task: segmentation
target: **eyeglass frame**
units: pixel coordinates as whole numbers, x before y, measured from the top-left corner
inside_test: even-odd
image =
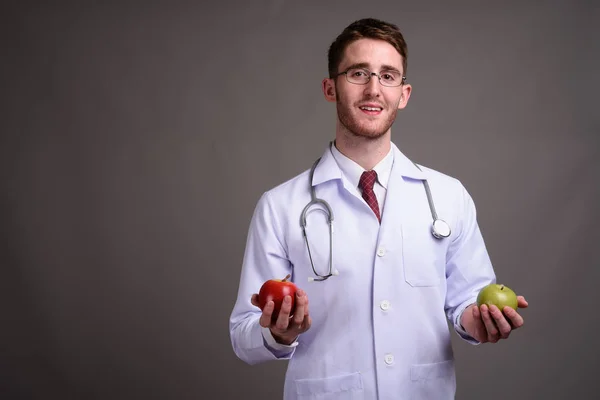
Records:
[[[368,84],[371,80],[371,76],[376,76],[380,84],[385,87],[399,87],[403,85],[407,79],[405,75],[401,74],[400,84],[393,86],[383,84],[381,80],[381,71],[378,73],[373,72],[366,68],[358,67],[352,67],[352,66],[343,71],[338,73],[333,77],[336,78],[341,75],[345,75],[347,82],[353,84],[360,85],[364,85]],[[368,80],[364,83],[351,82],[348,78],[347,72],[353,69],[360,70],[367,72]],[[394,70],[383,70],[386,71],[390,71],[394,72]]]

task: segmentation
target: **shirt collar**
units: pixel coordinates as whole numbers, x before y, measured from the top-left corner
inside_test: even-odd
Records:
[[[332,141],[330,148],[333,156],[343,174],[350,182],[354,187],[358,187],[360,178],[365,169],[355,162],[343,154],[338,150]],[[394,159],[394,153],[392,147],[386,155],[373,169],[377,174],[377,182],[387,190],[389,180]]]
[[[391,157],[390,165],[392,163],[391,170],[387,175],[382,171],[385,178],[386,189],[392,173],[396,176],[402,176],[406,178],[422,180],[426,178],[425,173],[401,152],[392,141],[391,146],[392,155],[389,154],[385,157]],[[333,179],[341,179],[343,173],[340,165],[334,157],[335,148],[331,142],[316,166],[312,180],[312,185],[315,186]],[[338,152],[341,156],[337,158],[343,160],[344,156]],[[360,166],[360,174],[362,174],[363,169]],[[360,175],[355,183],[357,186]],[[382,183],[384,178],[381,176]]]

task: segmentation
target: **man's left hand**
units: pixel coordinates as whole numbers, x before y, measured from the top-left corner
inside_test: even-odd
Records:
[[[502,339],[507,339],[512,331],[523,326],[524,322],[523,317],[515,310],[510,307],[505,307],[502,313],[495,305],[489,307],[484,304],[479,307],[475,303],[466,308],[461,317],[461,324],[467,333],[476,340],[482,343],[488,342],[495,343]],[[518,304],[518,308],[524,308],[528,307],[528,303],[523,296],[517,296]]]

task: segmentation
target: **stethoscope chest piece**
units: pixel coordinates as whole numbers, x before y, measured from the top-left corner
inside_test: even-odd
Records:
[[[432,225],[432,232],[433,236],[439,239],[446,238],[450,236],[451,230],[449,225],[443,220],[439,219],[435,219]]]

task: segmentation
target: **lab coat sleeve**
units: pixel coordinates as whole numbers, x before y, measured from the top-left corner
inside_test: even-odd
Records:
[[[290,359],[294,353],[297,342],[287,347],[276,343],[271,335],[265,332],[263,327],[259,325],[261,310],[251,304],[251,295],[257,293],[264,282],[270,279],[282,279],[288,274],[292,274],[292,268],[287,256],[284,236],[268,192],[259,199],[251,220],[241,271],[237,299],[231,314],[229,323],[230,337],[235,354],[242,360],[250,365],[270,360],[283,359]]]
[[[473,200],[465,188],[461,185],[461,194],[458,206],[457,233],[449,247],[447,255],[446,273],[447,289],[445,311],[455,330],[462,339],[472,344],[480,344],[460,326],[460,318],[465,309],[470,305],[476,302],[477,295],[482,288],[488,284],[495,282],[496,278],[476,217],[476,209]]]

